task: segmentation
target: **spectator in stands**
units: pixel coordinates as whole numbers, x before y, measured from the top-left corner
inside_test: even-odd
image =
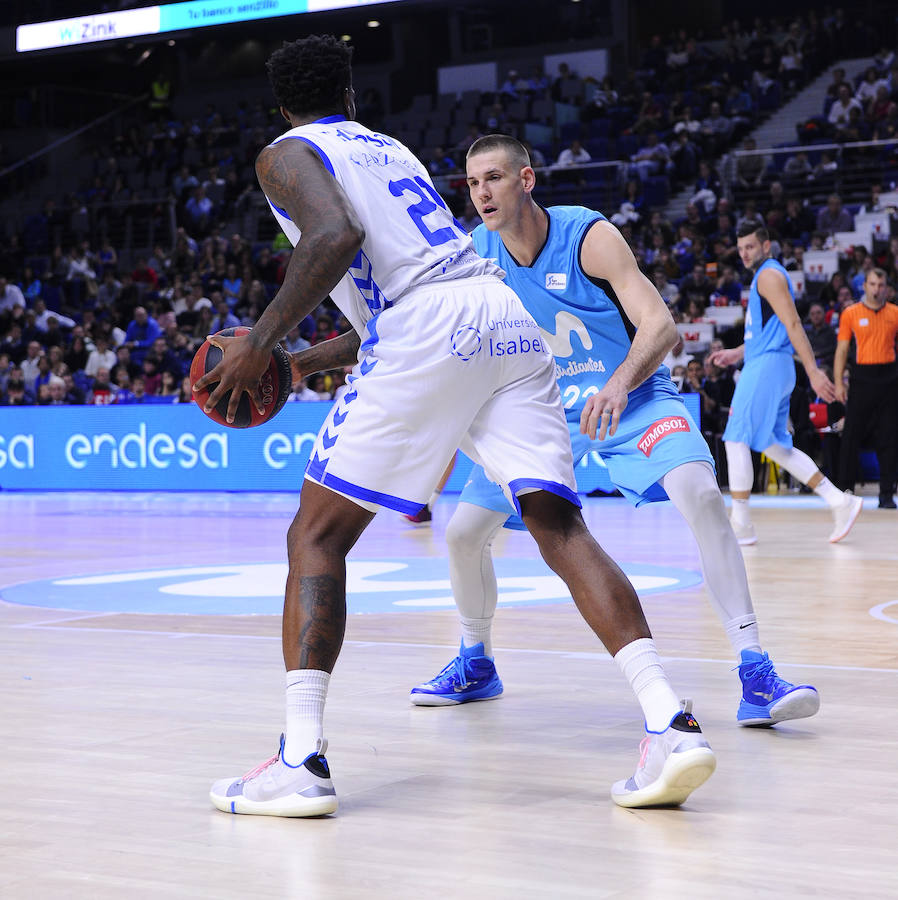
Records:
[[[223,278],[221,287],[222,293],[228,304],[233,309],[240,305],[244,298],[245,291],[244,282],[240,276],[235,262],[227,263],[225,278]]]
[[[67,367],[73,372],[82,371],[87,364],[90,354],[87,348],[84,337],[80,335],[73,336],[70,344],[65,354],[64,360]]]
[[[707,274],[704,262],[696,261],[692,267],[691,273],[682,280],[679,287],[680,293],[686,302],[697,301],[704,310],[708,305],[710,298],[715,286]]]
[[[891,98],[888,89],[886,85],[880,84],[877,89],[877,93],[870,101],[866,110],[868,120],[875,126],[887,119],[890,112],[895,103]]]
[[[104,368],[108,371],[111,371],[118,361],[117,354],[109,348],[106,335],[101,333],[97,335],[95,349],[90,352],[84,367],[85,374],[90,377],[95,377],[98,373],[100,368]]]
[[[818,367],[832,369],[837,342],[835,330],[826,322],[824,307],[819,303],[812,303],[809,309],[807,321],[804,328],[815,356]]]
[[[701,150],[691,139],[687,130],[681,130],[677,135],[674,145],[671,151],[671,159],[673,163],[675,177],[680,181],[690,181],[697,175],[699,162],[701,154]]]
[[[618,101],[618,92],[614,89],[612,76],[606,75],[602,80],[597,88],[593,92],[590,102],[589,112],[593,116],[601,116],[606,114],[609,109],[617,105]]]
[[[737,157],[736,168],[736,180],[738,185],[746,190],[760,187],[763,183],[766,174],[767,162],[766,158],[763,154],[755,152],[757,148],[755,139],[747,136],[743,142],[743,153]]]
[[[644,144],[631,157],[632,164],[628,172],[629,177],[636,176],[644,184],[650,176],[670,174],[673,170],[673,164],[667,144],[661,141],[656,132],[651,132],[647,136]]]
[[[35,396],[33,392],[28,389],[20,368],[16,367],[11,370],[9,379],[6,386],[4,405],[13,406],[20,406],[33,405],[35,402]]]
[[[115,402],[116,389],[112,384],[110,380],[110,373],[109,369],[101,366],[98,370],[87,398],[88,405],[110,405]]]
[[[659,265],[652,268],[651,279],[656,289],[669,307],[673,308],[677,306],[680,297],[679,290],[676,285],[669,282],[664,267]]]
[[[814,218],[810,210],[802,204],[801,200],[795,196],[789,196],[786,201],[786,210],[779,227],[780,236],[790,238],[796,241],[805,241],[815,224]]]
[[[806,181],[813,171],[809,161],[807,152],[803,150],[788,158],[783,168],[783,174],[789,186]]]
[[[879,75],[876,66],[871,66],[866,69],[863,79],[860,83],[855,93],[855,97],[862,107],[867,107],[877,95],[879,87],[884,87],[888,95],[888,82]]]
[[[741,304],[741,300],[743,285],[738,279],[735,267],[731,265],[724,265],[721,274],[716,283],[716,292],[721,296],[726,298],[728,305],[736,306]]]
[[[11,312],[15,307],[26,308],[26,303],[22,290],[16,284],[11,282],[6,275],[0,275],[0,314],[7,312]]]
[[[134,316],[127,328],[125,336],[124,346],[130,350],[132,359],[139,367],[142,363],[145,355],[157,337],[161,336],[162,332],[156,320],[149,315],[145,307],[139,306],[134,309]]]
[[[731,121],[733,128],[732,137],[737,137],[751,125],[754,115],[754,106],[751,95],[748,91],[743,89],[739,84],[734,83],[729,86],[727,97],[723,109],[723,114]]]
[[[853,217],[849,211],[843,208],[841,198],[837,193],[831,193],[828,198],[826,205],[819,210],[816,219],[816,230],[828,235],[838,232],[853,231]]]
[[[733,122],[723,114],[720,102],[715,101],[710,104],[708,116],[702,122],[701,129],[699,135],[706,155],[711,157],[719,155],[729,142],[733,129]]]
[[[219,292],[215,292],[217,299],[215,306],[217,314],[212,321],[211,328],[212,333],[216,333],[227,328],[237,328],[240,324],[240,320],[232,313],[227,300],[222,297]],[[148,386],[148,392],[153,393],[149,388]]]
[[[646,134],[659,131],[664,128],[665,123],[664,110],[660,103],[654,98],[650,91],[644,91],[642,97],[636,120],[631,127],[631,131],[636,134]]]
[[[835,134],[840,130],[848,126],[850,110],[855,109],[862,110],[861,104],[852,96],[850,86],[846,83],[839,85],[836,99],[831,106],[827,118],[828,122]]]
[[[135,267],[131,275],[132,281],[144,290],[150,290],[154,291],[158,289],[158,276],[154,268],[149,266],[147,257],[143,256],[139,256],[136,261]]]
[[[587,163],[591,160],[591,156],[579,139],[574,139],[568,147],[562,150],[557,159],[555,166],[560,168],[578,166]]]
[[[181,203],[185,202],[189,197],[189,193],[201,184],[196,176],[192,173],[188,165],[182,164],[172,179],[172,188],[175,196]]]
[[[44,349],[40,343],[36,340],[30,340],[27,345],[27,350],[25,358],[19,364],[25,383],[26,390],[33,394],[36,391],[35,382],[40,373],[40,362],[44,355]]]
[[[792,41],[787,41],[784,45],[780,59],[779,70],[779,76],[788,90],[792,91],[797,89],[804,82],[804,63],[802,54],[797,45]]]
[[[428,169],[432,176],[437,177],[459,171],[453,159],[446,154],[443,147],[437,145],[434,149],[428,165]]]
[[[185,213],[187,217],[187,224],[194,233],[201,236],[207,234],[212,224],[213,202],[206,195],[205,189],[202,185],[198,185],[192,189],[192,195],[185,205]]]

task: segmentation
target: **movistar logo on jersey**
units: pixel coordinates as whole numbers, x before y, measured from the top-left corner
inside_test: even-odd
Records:
[[[547,273],[545,279],[545,287],[549,290],[565,290],[567,285],[567,273]]]
[[[541,332],[544,342],[556,357],[568,358],[574,354],[570,335],[576,334],[585,350],[592,350],[592,341],[586,326],[579,317],[567,311],[562,311],[555,314],[555,326],[554,333],[541,328]]]
[[[590,357],[584,362],[571,362],[567,366],[563,367],[557,363],[555,365],[555,375],[556,379],[573,376],[589,372],[597,372],[604,373],[606,369],[602,361]]]

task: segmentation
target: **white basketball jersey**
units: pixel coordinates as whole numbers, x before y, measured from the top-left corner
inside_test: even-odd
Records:
[[[330,292],[333,300],[359,333],[370,318],[397,302],[405,292],[428,282],[486,275],[502,278],[505,273],[493,263],[478,256],[467,233],[450,212],[420,161],[402,143],[340,116],[332,116],[287,131],[271,143],[290,139],[301,140],[315,149],[324,164],[345,191],[367,234],[360,250],[343,280]],[[286,237],[296,246],[302,234],[287,212],[267,200]]]

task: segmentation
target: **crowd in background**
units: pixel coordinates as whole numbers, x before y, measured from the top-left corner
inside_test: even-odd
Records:
[[[291,248],[284,235],[250,242],[224,224],[237,221],[256,188],[251,164],[259,148],[284,129],[275,112],[261,102],[240,104],[227,116],[211,106],[200,119],[180,121],[164,116],[134,125],[95,150],[89,172],[58,203],[54,198],[0,244],[0,405],[39,405],[189,402],[186,377],[194,351],[207,335],[228,327],[253,324],[281,284]],[[545,166],[540,195],[549,203],[557,186],[585,185],[577,167],[615,148],[628,165],[625,187],[606,212],[621,231],[678,322],[702,322],[709,305],[740,305],[750,280],[736,253],[736,228],[747,219],[765,223],[773,239],[773,253],[789,269],[801,270],[804,250],[825,247],[834,232],[849,230],[858,205],[845,204],[835,192],[821,208],[810,207],[794,188],[805,179],[826,178],[826,159],[811,167],[807,154],[797,153],[773,174],[760,156],[743,159],[737,180],[756,191],[730,200],[713,161],[831,57],[840,55],[839,30],[850,26],[837,17],[826,20],[811,14],[777,30],[758,21],[748,30],[735,22],[724,29],[722,48],[712,54],[683,32],[651,43],[639,66],[621,82],[583,78],[566,65],[553,80],[536,70],[524,77],[513,70],[454,145],[419,148],[434,176],[460,176],[439,182],[467,231],[479,224],[460,174],[466,148],[482,133],[502,131],[524,137],[526,120],[544,98],[569,100],[579,108],[576,124],[560,130],[557,145],[529,146],[535,166]],[[885,49],[855,85],[836,72],[825,120],[796,124],[801,134],[817,129],[842,139],[892,135],[898,119],[898,60]],[[898,237],[866,250],[858,247],[826,283],[811,283],[798,304],[821,365],[831,366],[839,313],[859,298],[865,272],[875,265],[888,273],[888,302],[894,302],[898,274]],[[701,394],[705,431],[722,431],[735,375],[678,351],[667,360],[683,390]],[[150,235],[168,197],[176,202],[177,228],[173,241],[158,242],[143,255],[123,260],[115,241],[126,215],[135,215]],[[344,332],[351,326],[328,300],[285,338],[291,352]],[[683,217],[671,222],[647,186],[657,177],[692,188],[694,196]],[[344,386],[343,371],[315,376],[295,386],[295,401],[331,400]],[[384,114],[375,92],[362,94],[359,120],[378,126]],[[862,208],[877,212],[883,185],[875,184]],[[740,324],[720,336],[726,347],[741,343]]]

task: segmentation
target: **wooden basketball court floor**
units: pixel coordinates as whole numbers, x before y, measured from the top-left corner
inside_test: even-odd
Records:
[[[744,552],[765,645],[785,678],[817,685],[823,702],[818,716],[762,731],[735,726],[738,686],[729,646],[696,577],[699,557],[686,526],[668,503],[636,511],[619,500],[586,500],[586,517],[599,540],[628,571],[641,572],[646,612],[677,691],[689,697],[718,758],[718,771],[680,810],[624,811],[608,799],[610,783],[632,773],[638,758],[642,716],[617,668],[579,617],[532,560],[536,549],[527,534],[506,532],[497,543],[503,599],[494,626],[497,663],[507,691],[499,701],[432,710],[409,705],[408,689],[436,673],[455,653],[458,637],[446,590],[443,533],[456,500],[441,498],[432,527],[415,528],[396,515],[381,512],[352,555],[360,568],[343,653],[332,680],[326,719],[328,754],[341,805],[333,818],[302,820],[230,816],[210,807],[207,790],[214,779],[239,774],[274,753],[284,717],[278,607],[271,584],[282,577],[284,538],[296,501],[290,495],[0,494],[0,809],[0,898],[351,898],[898,897],[898,516],[868,505],[848,540],[828,544],[829,516],[813,498],[785,498],[754,510],[760,543]]]

